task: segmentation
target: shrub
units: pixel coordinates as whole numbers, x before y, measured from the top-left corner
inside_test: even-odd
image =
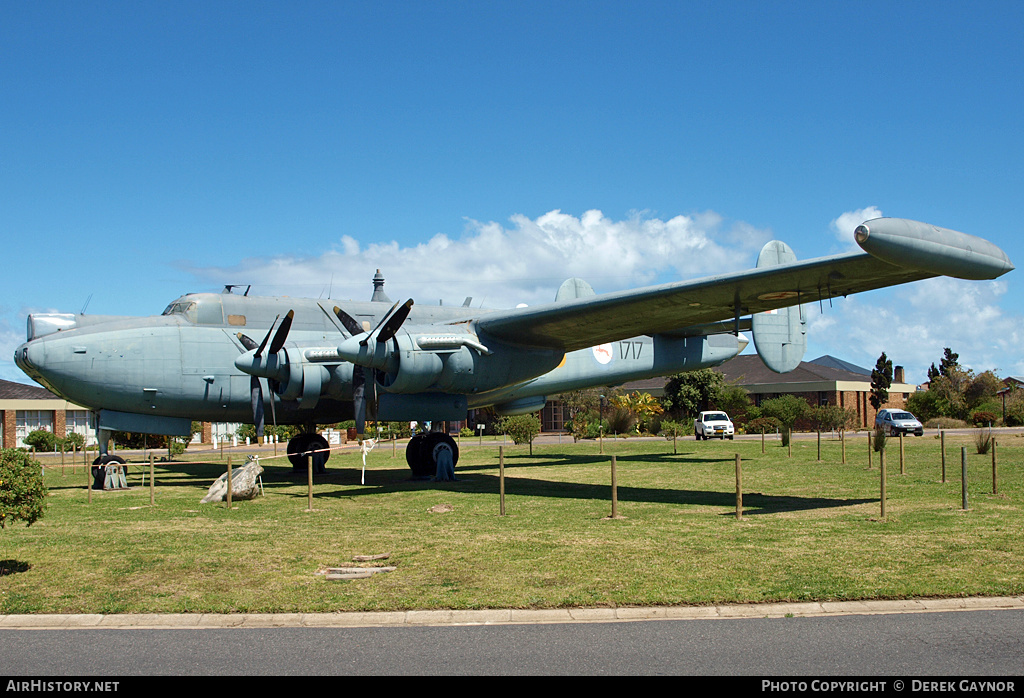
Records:
[[[745,428],[747,433],[754,433],[761,434],[774,433],[781,430],[782,426],[778,419],[771,417],[760,417],[747,423]]]
[[[522,444],[531,443],[534,437],[540,433],[541,424],[539,418],[534,414],[528,414],[526,415],[517,415],[506,417],[502,420],[502,425],[506,434],[512,438],[515,444]]]
[[[982,455],[987,454],[991,446],[991,431],[988,429],[976,429],[974,433],[974,439],[977,451],[977,453]]]
[[[670,440],[674,437],[680,437],[694,434],[692,422],[678,422],[670,420],[662,420],[660,427],[660,433]]]
[[[0,454],[0,528],[20,520],[30,525],[43,516],[45,501],[47,494],[43,481],[41,464],[23,451],[15,449],[1,449]]]
[[[24,439],[24,443],[29,446],[34,448],[37,452],[51,452],[56,449],[57,439],[54,434],[46,430],[41,429],[30,432]]]
[[[969,425],[964,421],[949,417],[938,417],[930,419],[923,425],[928,428],[942,429],[963,428]]]
[[[82,434],[75,432],[71,432],[66,435],[62,442],[62,448],[65,450],[81,450],[85,444],[85,439]]]
[[[984,411],[977,411],[972,414],[971,419],[972,423],[976,425],[981,425],[983,426],[995,424],[998,420],[998,416],[992,412]]]
[[[1004,422],[1004,426],[1024,426],[1024,405],[1007,406],[1006,414]]]
[[[623,408],[614,408],[608,420],[608,429],[615,434],[626,434],[633,430],[638,422],[637,418],[630,410]]]

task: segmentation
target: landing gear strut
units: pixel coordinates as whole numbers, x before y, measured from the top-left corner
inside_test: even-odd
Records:
[[[305,473],[307,470],[306,455],[312,455],[313,474],[326,474],[326,463],[330,455],[329,444],[319,433],[308,433],[295,436],[288,442],[287,449],[288,458],[293,466],[293,472]]]
[[[109,444],[112,434],[112,430],[100,428],[97,433],[99,454],[92,464],[91,472],[93,479],[93,489],[101,490],[106,488],[108,471],[106,467],[108,465],[115,466],[125,465],[125,460],[119,456],[109,454]]]
[[[439,460],[443,463],[446,455],[450,457],[452,470],[457,463],[459,456],[459,449],[454,439],[448,435],[440,432],[414,434],[406,449],[406,459],[414,477],[420,478],[433,477],[437,474]]]

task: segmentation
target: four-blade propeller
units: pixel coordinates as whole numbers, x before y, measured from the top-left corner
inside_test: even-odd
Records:
[[[290,310],[274,334],[274,326],[280,317],[276,317],[262,342],[258,345],[249,337],[240,332],[236,335],[246,351],[254,351],[251,361],[245,361],[245,354],[236,361],[236,366],[251,375],[250,384],[250,392],[254,423],[257,437],[263,438],[265,429],[264,400],[260,376],[267,377],[269,387],[273,390],[277,381],[272,377],[278,372],[270,370],[272,365],[280,367],[286,362],[276,358],[277,354],[283,347],[291,327],[295,312]],[[262,361],[263,353],[273,333],[273,339],[270,343],[269,354],[266,363]],[[276,414],[273,399],[270,400],[273,420],[276,428]],[[270,357],[275,357],[274,362]]]
[[[408,318],[414,302],[411,298],[403,303],[395,303],[373,330],[367,331],[350,315],[337,306],[333,310],[349,336],[338,348],[338,357],[353,363],[353,405],[357,430],[360,434],[364,433],[368,407],[371,419],[375,419],[377,402],[376,383],[371,372],[383,368],[388,364],[390,353],[387,346]],[[234,361],[237,367],[251,376],[250,387],[253,416],[258,436],[264,436],[264,399],[260,378],[266,378],[271,388],[275,393],[277,383],[287,375],[288,356],[278,356],[287,339],[294,317],[294,311],[290,310],[275,331],[274,327],[280,317],[275,319],[263,340],[259,344],[241,332],[236,335],[247,352]],[[274,410],[273,398],[270,406]]]

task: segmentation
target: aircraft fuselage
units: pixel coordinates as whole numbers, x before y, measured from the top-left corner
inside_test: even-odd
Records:
[[[188,294],[170,304],[162,316],[94,318],[87,316],[64,316],[58,327],[47,327],[47,316],[30,316],[29,340],[16,350],[15,361],[28,375],[69,401],[97,410],[205,421],[252,422],[252,375],[274,379],[275,388],[264,393],[266,401],[273,395],[277,423],[330,423],[353,418],[353,364],[340,358],[336,348],[351,336],[332,310],[337,304],[365,330],[375,327],[393,306],[386,302],[339,302],[229,294]],[[556,348],[515,345],[474,332],[474,320],[489,311],[464,307],[415,305],[393,342],[393,356],[386,370],[372,371],[382,408],[391,409],[396,420],[415,413],[419,419],[455,419],[451,414],[493,404],[506,413],[536,411],[548,395],[589,386],[615,385],[630,380],[720,364],[740,352],[746,340],[725,334],[682,338],[642,336],[567,354]],[[276,365],[262,373],[238,369],[247,351],[238,333],[259,343],[290,309],[295,317]],[[435,403],[446,405],[449,395],[460,398],[434,416]]]

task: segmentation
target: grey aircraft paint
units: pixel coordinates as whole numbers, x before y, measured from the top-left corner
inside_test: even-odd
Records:
[[[799,305],[945,274],[960,278],[992,280],[1014,268],[1002,250],[986,240],[922,223],[897,219],[875,219],[858,226],[856,238],[866,251],[799,262],[784,243],[769,242],[754,270],[598,295],[586,282],[573,278],[561,286],[555,303],[505,310],[390,303],[383,291],[383,277],[374,280],[374,301],[337,303],[306,299],[249,296],[233,293],[185,295],[170,304],[162,316],[138,318],[33,313],[28,319],[28,341],[16,350],[15,361],[30,376],[60,396],[100,413],[100,428],[122,428],[151,433],[179,433],[188,420],[254,422],[256,408],[273,407],[277,422],[309,425],[351,419],[366,404],[377,406],[379,420],[463,420],[468,409],[490,405],[503,414],[536,411],[548,395],[719,365],[741,352],[747,342],[739,331],[751,326],[758,351],[783,371],[801,360],[804,347]],[[779,309],[778,321],[763,322]]]

